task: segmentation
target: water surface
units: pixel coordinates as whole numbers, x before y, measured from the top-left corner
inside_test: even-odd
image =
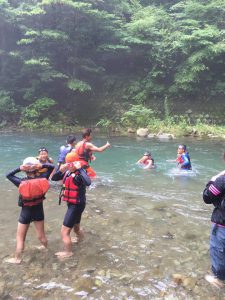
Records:
[[[212,207],[205,205],[202,200],[202,192],[207,181],[225,167],[222,157],[225,149],[225,142],[214,140],[194,140],[188,139],[168,141],[111,137],[112,148],[104,152],[96,155],[97,159],[91,164],[98,176],[87,193],[88,204],[82,219],[82,225],[85,231],[85,240],[78,245],[74,245],[74,258],[60,261],[53,254],[62,248],[60,237],[60,229],[66,209],[65,205],[58,206],[58,196],[59,186],[53,182],[45,203],[46,229],[49,242],[49,252],[42,253],[33,247],[38,244],[32,224],[28,232],[23,262],[20,266],[9,265],[2,262],[0,266],[1,270],[0,288],[1,298],[10,299],[166,299],[224,299],[224,291],[217,291],[206,283],[203,275],[210,270],[209,248],[210,218]],[[1,134],[0,139],[1,161],[0,181],[1,199],[0,221],[2,230],[0,245],[1,261],[14,252],[17,222],[20,209],[17,205],[17,189],[5,177],[5,173],[20,165],[26,156],[35,156],[40,147],[47,147],[52,158],[57,161],[58,150],[65,140],[65,136],[36,135],[32,134]],[[179,175],[174,164],[165,160],[176,158],[176,150],[179,143],[186,143],[192,160],[193,169],[191,173]],[[151,151],[157,166],[156,170],[142,170],[135,163],[147,149]],[[181,285],[177,285],[173,279],[174,274],[181,274],[185,279]],[[106,138],[95,138],[94,143],[99,146],[105,143]]]

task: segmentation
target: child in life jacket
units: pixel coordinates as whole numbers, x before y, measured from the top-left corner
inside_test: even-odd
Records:
[[[144,167],[142,168],[145,169],[155,168],[154,159],[152,157],[151,153],[147,151],[146,151],[141,159],[138,160],[137,163],[138,164]]]
[[[10,263],[19,264],[22,259],[22,253],[24,249],[25,240],[28,229],[31,222],[33,222],[36,230],[37,236],[43,246],[39,249],[43,249],[47,247],[47,241],[44,230],[44,219],[43,200],[45,199],[45,195],[49,188],[48,179],[50,175],[54,168],[54,164],[42,164],[34,157],[29,157],[24,160],[22,165],[14,170],[8,173],[6,176],[9,180],[19,188],[19,198],[18,205],[21,206],[21,211],[18,222],[16,241],[17,240],[15,255],[14,258],[7,259],[6,262]],[[26,176],[27,177],[21,178],[14,175],[20,172],[25,172]],[[47,172],[42,174],[38,172],[42,168],[46,168]]]
[[[90,186],[91,182],[90,178],[86,172],[81,166],[80,162],[74,162],[72,163],[67,163],[61,166],[59,170],[53,175],[52,180],[54,181],[63,180],[63,186],[60,195],[60,203],[62,198],[62,200],[67,202],[67,212],[66,212],[61,230],[61,234],[62,240],[64,244],[64,251],[58,252],[54,254],[57,256],[63,258],[69,257],[73,255],[72,248],[72,240],[70,236],[72,229],[78,239],[82,238],[83,234],[82,230],[80,229],[80,225],[81,217],[86,205],[86,186]]]
[[[53,159],[50,157],[49,156],[48,150],[44,147],[40,148],[38,152],[40,154],[36,157],[41,164],[50,164],[48,163],[52,164],[54,163]],[[44,173],[48,172],[48,169],[47,168],[43,168],[39,170],[39,173]]]
[[[180,145],[178,146],[177,155],[177,160],[176,158],[177,165],[179,168],[187,170],[191,170],[192,168],[189,154],[188,153],[186,147],[186,145]]]

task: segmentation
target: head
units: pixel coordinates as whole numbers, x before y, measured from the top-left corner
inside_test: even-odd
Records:
[[[75,135],[69,135],[66,140],[66,143],[73,146],[75,145],[76,139]]]
[[[31,177],[35,175],[36,174],[38,170],[37,166],[39,163],[39,161],[34,157],[27,157],[23,162],[23,166],[25,167],[25,171],[27,175],[27,176],[31,176]]]
[[[91,141],[92,137],[92,130],[90,128],[86,128],[82,131],[82,135],[83,139],[86,139],[87,141]]]
[[[151,153],[148,151],[146,151],[143,156],[145,156],[149,158],[151,158]]]
[[[186,145],[181,144],[181,145],[178,146],[177,152],[178,154],[182,154],[186,152]]]
[[[39,152],[39,158],[40,160],[45,162],[47,160],[48,156],[48,150],[46,148],[42,147],[43,148],[40,148],[38,152]]]
[[[75,162],[67,163],[67,167],[70,172],[73,172],[78,169],[82,167],[81,166],[80,162],[76,161]]]

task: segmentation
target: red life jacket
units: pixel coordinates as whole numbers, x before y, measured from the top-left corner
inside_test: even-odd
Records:
[[[182,164],[184,161],[182,157],[182,155],[181,155],[177,157],[176,162],[178,162],[178,164]]]
[[[49,181],[45,178],[34,178],[36,179],[32,179],[26,180],[21,182],[19,186],[20,199],[22,200],[23,204],[23,206],[32,206],[36,205],[40,203],[45,199],[45,195],[48,190],[50,186]]]
[[[76,173],[73,173],[68,176],[68,173],[66,173],[64,178],[63,181],[63,186],[62,195],[63,201],[67,201],[67,202],[75,204],[79,204],[80,203],[79,198],[79,188],[74,182],[74,178],[76,175]]]

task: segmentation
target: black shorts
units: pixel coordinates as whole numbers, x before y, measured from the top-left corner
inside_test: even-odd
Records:
[[[69,228],[73,228],[75,224],[80,224],[82,214],[85,208],[86,204],[86,203],[79,204],[75,204],[69,203],[67,204],[68,208],[64,218],[63,225]]]
[[[22,208],[19,219],[19,223],[24,224],[29,224],[34,221],[42,221],[44,220],[44,216],[43,203],[41,203],[35,206],[26,206],[22,207]]]

